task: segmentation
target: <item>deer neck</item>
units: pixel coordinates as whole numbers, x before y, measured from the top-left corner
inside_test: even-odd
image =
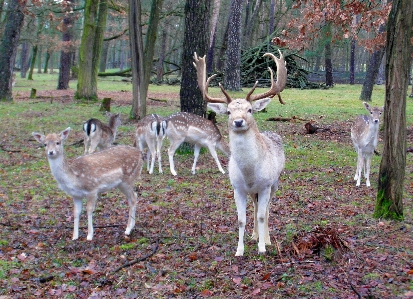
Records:
[[[261,134],[256,126],[251,126],[248,130],[244,131],[235,131],[230,130],[229,135],[231,156],[240,164],[237,165],[245,165],[245,167],[251,167],[247,165],[258,164],[260,157],[260,153],[262,149],[262,145]]]
[[[60,187],[62,189],[67,192],[67,190],[66,186],[68,186],[72,184],[73,179],[72,172],[68,165],[67,164],[63,154],[62,152],[58,157],[52,158],[48,158],[50,168],[53,175]]]

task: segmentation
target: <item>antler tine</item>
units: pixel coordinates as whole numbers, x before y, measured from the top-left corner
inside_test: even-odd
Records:
[[[247,101],[250,101],[250,99],[249,99],[252,94],[255,90],[257,86],[258,82],[258,80],[257,80],[254,85],[250,91],[247,95],[246,98]]]
[[[286,104],[282,100],[280,94],[285,87],[287,79],[287,73],[286,64],[283,56],[280,50],[278,50],[280,54],[280,59],[271,53],[266,53],[262,56],[268,56],[272,58],[275,62],[277,66],[277,81],[275,82],[273,78],[273,72],[271,68],[269,68],[271,75],[271,87],[269,91],[256,95],[251,95],[248,100],[251,101],[255,101],[263,98],[270,97],[277,95],[281,104]]]
[[[198,85],[202,93],[203,97],[203,98],[206,102],[215,103],[228,103],[227,100],[227,96],[225,92],[226,98],[220,97],[222,98],[215,98],[208,95],[208,87],[210,80],[216,76],[216,74],[215,74],[211,76],[206,80],[206,69],[205,54],[203,57],[199,57],[195,51],[194,53],[194,60],[193,64],[197,71],[197,75]]]

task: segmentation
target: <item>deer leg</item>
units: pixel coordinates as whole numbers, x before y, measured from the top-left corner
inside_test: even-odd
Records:
[[[247,195],[245,192],[241,192],[235,189],[234,190],[234,196],[237,209],[238,216],[239,236],[238,244],[237,249],[235,256],[243,256],[244,252],[244,237],[246,221],[246,211]]]
[[[170,165],[170,170],[172,174],[172,175],[176,176],[177,175],[177,171],[176,173],[174,163],[173,157],[176,150],[179,146],[184,140],[185,139],[182,139],[178,140],[171,140],[171,142],[170,146],[168,150],[169,161]]]
[[[158,138],[157,145],[156,153],[157,157],[159,166],[159,173],[160,173],[164,172],[162,171],[161,158],[161,151],[163,140],[161,139],[159,140]]]
[[[134,228],[135,224],[136,207],[137,201],[137,195],[133,190],[133,186],[131,186],[125,183],[121,183],[119,187],[119,190],[127,197],[129,208],[129,214],[128,223],[125,231],[125,235],[130,235],[132,229]]]
[[[270,237],[266,235],[266,222],[268,206],[269,205],[270,193],[271,189],[270,188],[266,188],[258,194],[258,203],[257,216],[258,232],[259,236],[258,241],[258,253],[265,253],[266,251],[265,247],[266,243],[266,237]]]
[[[79,224],[79,220],[82,208],[82,198],[73,198],[74,204],[74,227],[72,240],[74,240],[78,239]]]
[[[150,170],[151,169],[150,166],[150,161],[151,153],[149,149],[147,149],[146,154],[147,170],[150,174],[151,173]]]
[[[195,144],[194,147],[194,160],[192,168],[192,174],[196,174],[196,165],[199,155],[201,147],[201,146],[197,144]]]
[[[84,140],[85,149],[84,154],[87,154],[88,152],[88,150],[90,146],[90,139],[89,137],[85,137]]]
[[[252,236],[252,240],[257,241],[258,241],[258,236],[259,238],[258,231],[257,217],[258,199],[258,195],[256,194],[252,194],[252,198],[254,209],[253,216],[254,214],[254,226]]]
[[[359,148],[358,154],[357,167],[355,179],[356,181],[357,179],[356,186],[360,186],[361,172],[362,172],[363,164],[363,155],[360,149]]]
[[[270,239],[268,223],[269,211],[269,203],[268,203],[266,211],[265,219],[264,224],[265,239],[264,240],[266,245],[270,245],[272,244]]]
[[[149,171],[149,174],[152,174],[153,172],[155,162],[156,154],[156,150],[154,144],[150,143],[148,143],[148,167],[149,165],[149,152],[151,156],[151,163]]]
[[[371,156],[366,156],[365,163],[365,173],[364,173],[366,180],[366,186],[369,187],[370,185],[369,175],[370,171],[371,163]]]
[[[90,138],[90,141],[89,154],[94,152],[98,146],[99,145],[99,141],[98,136],[95,135],[94,138]]]
[[[93,238],[94,231],[93,226],[93,213],[95,209],[97,197],[98,195],[95,193],[90,193],[87,197],[87,207],[88,227],[88,231],[87,240],[92,240]]]
[[[218,167],[221,173],[225,174],[225,172],[221,166],[221,165],[216,152],[215,146],[208,146],[208,148],[212,156],[215,160]]]

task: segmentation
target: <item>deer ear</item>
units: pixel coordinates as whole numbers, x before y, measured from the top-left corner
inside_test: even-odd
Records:
[[[67,128],[59,134],[62,140],[65,140],[68,136],[71,129],[69,126],[68,128]]]
[[[38,142],[43,144],[44,142],[45,136],[43,134],[35,132],[33,132],[32,135],[35,139]]]
[[[208,103],[208,108],[209,108],[215,112],[219,114],[227,114],[227,106],[225,104],[219,103]]]
[[[371,109],[369,104],[367,102],[363,102],[364,105],[366,109],[370,111],[370,109]]]
[[[271,99],[272,98],[263,98],[265,99],[258,100],[254,102],[253,101],[252,107],[254,112],[260,111],[262,110],[270,103]]]

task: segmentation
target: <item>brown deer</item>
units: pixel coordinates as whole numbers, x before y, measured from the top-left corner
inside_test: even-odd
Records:
[[[46,155],[48,159],[52,174],[58,183],[60,188],[73,198],[74,204],[74,221],[73,240],[78,239],[79,218],[82,210],[82,199],[86,197],[87,203],[88,229],[87,240],[93,240],[93,232],[92,215],[96,205],[96,201],[100,193],[109,191],[114,188],[118,188],[127,198],[129,206],[129,217],[126,229],[124,234],[129,235],[135,224],[135,219],[137,196],[134,190],[134,185],[140,176],[143,162],[139,149],[129,146],[118,146],[109,148],[93,154],[81,156],[69,162],[66,161],[64,155],[63,144],[70,132],[70,127],[58,134],[54,133],[44,136],[43,134],[34,132],[32,134],[37,141],[45,146]]]
[[[92,153],[98,148],[100,150],[107,148],[111,146],[115,140],[117,131],[117,128],[121,125],[121,121],[119,113],[114,114],[106,113],[109,117],[109,121],[107,125],[103,123],[99,120],[94,118],[90,119],[83,124],[83,129],[85,136],[84,135],[85,154]]]
[[[195,114],[184,112],[177,112],[165,118],[166,124],[166,135],[170,141],[170,145],[168,152],[171,173],[175,176],[177,175],[174,164],[173,156],[178,147],[184,142],[194,144],[194,160],[192,168],[192,174],[196,174],[196,165],[200,151],[202,147],[208,148],[218,167],[221,172],[225,174],[225,172],[220,163],[216,151],[216,147],[228,156],[229,152],[228,144],[225,141],[216,125],[211,121]]]
[[[156,157],[158,158],[159,168],[159,173],[162,173],[161,156],[161,150],[164,137],[165,137],[166,123],[161,117],[155,114],[151,114],[146,116],[139,121],[137,125],[135,136],[135,141],[134,146],[140,147],[139,148],[143,154],[145,148],[148,148],[147,155],[147,169],[150,175],[153,173],[154,166]],[[152,156],[151,163],[150,162],[150,156]]]
[[[284,59],[280,51],[280,59],[268,52],[264,55],[272,58],[277,66],[277,82],[273,78],[273,70],[269,68],[271,75],[271,87],[269,91],[256,95],[252,95],[257,85],[258,80],[244,99],[232,99],[220,84],[221,90],[225,97],[215,98],[208,95],[208,84],[215,74],[206,80],[206,72],[205,57],[198,57],[195,52],[193,65],[197,68],[198,84],[209,107],[216,112],[228,115],[229,145],[231,153],[228,166],[230,180],[234,190],[234,197],[237,208],[238,215],[239,237],[236,256],[242,256],[244,252],[244,236],[246,221],[246,207],[248,194],[252,197],[254,205],[254,226],[252,238],[258,241],[258,253],[266,253],[265,245],[271,245],[268,226],[269,204],[271,199],[278,187],[279,177],[284,167],[285,159],[281,136],[272,131],[260,132],[254,119],[253,112],[262,110],[271,102],[270,98],[278,94],[279,100],[283,104],[280,94],[286,85],[287,71]]]
[[[369,187],[370,183],[369,177],[371,162],[371,157],[378,143],[378,134],[380,117],[385,107],[371,107],[367,102],[362,102],[369,113],[369,115],[359,115],[351,128],[351,138],[358,156],[356,173],[354,177],[356,181],[356,186],[360,186],[360,184],[362,169],[364,169],[364,174],[366,181],[366,186]]]

